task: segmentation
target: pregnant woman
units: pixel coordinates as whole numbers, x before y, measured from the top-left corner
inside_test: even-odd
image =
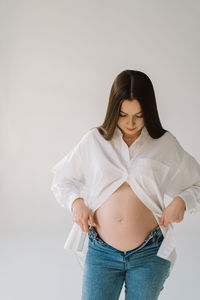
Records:
[[[125,300],[157,300],[165,282],[169,275],[176,258],[176,255],[172,232],[172,222],[179,222],[183,220],[185,211],[192,212],[199,210],[200,170],[200,166],[194,158],[184,150],[172,133],[162,128],[158,114],[153,86],[148,76],[141,71],[125,70],[116,77],[112,86],[106,116],[103,124],[88,131],[72,151],[53,168],[54,178],[52,190],[62,206],[69,209],[73,220],[82,232],[87,233],[88,245],[84,266],[82,289],[82,300],[118,300],[124,282],[125,286]],[[174,198],[166,208],[163,199],[165,193]],[[70,238],[73,245],[70,249],[75,249],[76,233],[71,233]],[[85,186],[87,190],[87,197],[82,193]]]

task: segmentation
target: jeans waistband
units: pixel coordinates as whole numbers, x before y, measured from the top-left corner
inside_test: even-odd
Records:
[[[156,241],[160,238],[159,237],[163,235],[159,225],[156,227],[148,234],[143,243],[147,243],[152,237],[155,242],[158,242]],[[87,235],[91,235],[94,239],[97,239],[103,242],[104,243],[105,243],[101,238],[95,228],[91,225],[90,224],[91,233]]]

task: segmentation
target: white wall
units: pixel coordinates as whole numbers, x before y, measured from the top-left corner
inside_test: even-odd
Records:
[[[200,162],[199,119],[199,92],[199,71],[200,67],[199,54],[200,39],[199,32],[199,22],[200,5],[198,1],[169,0],[165,1],[154,0],[122,1],[96,1],[92,0],[78,1],[45,0],[28,1],[0,0],[0,40],[1,44],[0,67],[1,84],[0,95],[1,145],[0,238],[0,298],[4,300],[49,300],[80,299],[82,274],[74,255],[63,250],[64,243],[72,224],[70,215],[58,205],[50,189],[52,178],[50,168],[73,147],[90,127],[100,125],[104,118],[111,86],[116,75],[124,69],[134,69],[143,71],[150,77],[154,85],[159,113],[163,127],[173,132],[185,149]],[[181,223],[174,224],[177,243],[178,258],[171,277],[167,280],[160,299],[198,299],[200,267],[199,257],[200,243],[199,214],[187,215]],[[124,299],[123,291],[119,299]]]

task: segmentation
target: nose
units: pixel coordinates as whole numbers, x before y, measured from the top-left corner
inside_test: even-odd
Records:
[[[128,128],[132,128],[135,127],[135,120],[133,116],[133,119],[129,119],[127,124],[128,126]]]

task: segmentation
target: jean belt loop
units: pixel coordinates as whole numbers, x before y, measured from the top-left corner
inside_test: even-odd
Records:
[[[94,234],[94,239],[95,241],[97,237],[97,233],[94,227],[93,226],[92,230]]]
[[[156,231],[152,232],[152,240],[154,244],[156,241],[156,237],[155,232]]]
[[[156,246],[158,246],[158,242],[159,236],[157,230],[155,233],[155,242]]]

